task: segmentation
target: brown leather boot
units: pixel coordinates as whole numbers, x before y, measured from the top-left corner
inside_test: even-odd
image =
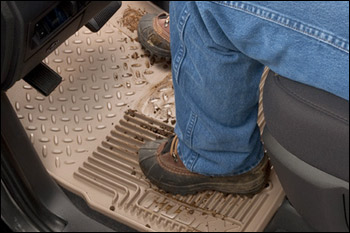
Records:
[[[169,14],[165,13],[157,14],[147,14],[142,17],[139,22],[138,27],[138,37],[139,41],[152,55],[156,55],[160,57],[171,58],[170,47],[170,27]]]
[[[177,148],[178,140],[177,136],[174,136],[169,139],[150,141],[144,144],[139,151],[139,160],[140,166],[146,177],[154,184],[158,187],[172,194],[182,194],[180,195],[194,194],[201,191],[209,190],[213,190],[225,193],[240,194],[254,194],[265,188],[270,171],[269,161],[267,155],[265,155],[260,163],[254,168],[243,174],[232,176],[206,176],[190,172],[184,165],[177,153]]]

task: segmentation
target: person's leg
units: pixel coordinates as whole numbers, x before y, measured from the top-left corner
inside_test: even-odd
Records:
[[[261,142],[257,124],[258,86],[264,65],[269,66],[274,72],[289,78],[330,92],[348,100],[349,92],[349,21],[348,2],[297,2],[172,2],[170,6],[170,27],[173,81],[174,85],[177,123],[175,129],[179,142],[171,140],[166,144],[158,141],[148,143],[139,151],[141,168],[151,181],[167,191],[187,194],[207,188],[225,192],[244,193],[253,193],[262,188],[268,174],[268,167]]]
[[[348,2],[256,2],[248,3],[226,2],[172,2],[170,6],[172,68],[175,96],[177,122],[175,131],[179,138],[179,155],[184,164],[190,171],[207,175],[234,175],[248,171],[259,162],[263,154],[257,125],[258,87],[264,65],[268,66],[276,73],[300,82],[320,88],[347,99],[349,94],[348,28]]]
[[[258,62],[241,53],[230,43],[228,47],[224,47],[226,37],[217,24],[209,19],[210,25],[214,28],[208,28],[208,23],[204,22],[195,4],[180,4],[172,1],[170,8],[171,27],[172,69],[177,121],[175,131],[180,140],[179,149],[179,154],[186,167],[191,171],[207,175],[234,175],[248,171],[261,160],[263,153],[257,125],[258,91],[259,82],[264,66]]]

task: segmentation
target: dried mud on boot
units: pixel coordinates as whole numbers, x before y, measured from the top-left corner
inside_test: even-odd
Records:
[[[126,9],[130,8],[141,14],[148,12],[153,14],[162,11],[149,2],[123,2],[122,6],[99,33],[92,33],[83,27],[43,61],[65,78],[49,97],[43,97],[21,79],[7,93],[9,99],[43,164],[51,176],[61,185],[83,197],[91,208],[139,231],[179,232],[186,231],[262,231],[284,198],[283,190],[275,174],[271,174],[271,183],[264,191],[256,195],[251,199],[237,195],[225,195],[210,191],[188,196],[174,196],[157,189],[146,180],[139,166],[137,150],[147,140],[152,140],[164,136],[145,129],[130,121],[125,120],[123,112],[130,108],[139,110],[128,117],[170,133],[164,126],[171,127],[163,122],[171,114],[169,121],[175,124],[175,109],[173,91],[171,83],[171,72],[162,67],[166,64],[170,67],[170,62],[156,63],[150,55],[146,56],[136,38],[136,30],[132,33],[132,25],[140,15]],[[140,119],[138,114],[152,118],[153,121]],[[153,74],[144,74],[144,69],[152,69]],[[133,76],[121,77],[131,72]],[[154,109],[161,109],[154,114]],[[123,26],[123,12],[125,17]],[[129,67],[124,66],[125,61]]]

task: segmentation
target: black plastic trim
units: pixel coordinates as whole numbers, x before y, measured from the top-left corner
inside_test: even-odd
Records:
[[[349,229],[349,204],[348,202],[349,198],[347,198],[346,199],[345,194],[341,195],[343,196],[343,201],[344,211],[344,215],[347,228]]]
[[[11,195],[6,187],[6,186],[2,180],[1,183],[1,213],[2,225],[4,225],[8,228],[7,231],[8,232],[12,231],[17,232],[28,232],[41,231],[38,227],[22,210]],[[2,232],[3,230],[3,226],[2,227]]]
[[[310,226],[318,231],[326,231],[349,232],[348,223],[348,217],[344,213],[344,203],[348,202],[349,183],[323,171],[311,165],[306,163],[284,148],[276,138],[272,135],[267,122],[262,137],[269,156],[283,188],[290,202],[298,213],[301,215]],[[345,202],[343,199],[345,196]]]

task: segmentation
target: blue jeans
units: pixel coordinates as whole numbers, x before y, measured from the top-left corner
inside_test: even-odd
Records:
[[[264,66],[267,66],[275,72],[296,81],[322,89],[349,100],[349,2],[230,2],[194,2],[170,2],[172,68],[177,120],[175,131],[180,139],[178,149],[181,160],[190,171],[206,175],[234,175],[244,173],[256,166],[263,157],[263,152],[257,120],[259,85]]]

